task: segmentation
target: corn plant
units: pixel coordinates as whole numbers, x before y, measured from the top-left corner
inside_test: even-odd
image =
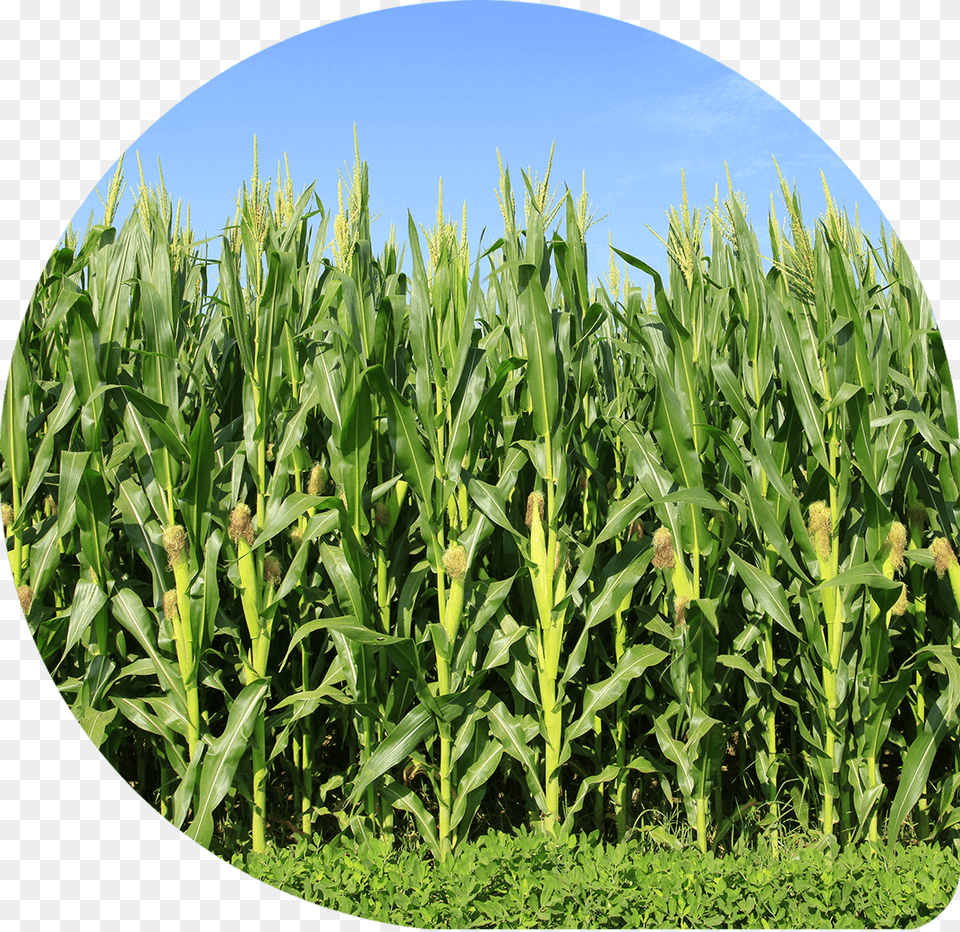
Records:
[[[620,840],[636,833],[720,851],[750,811],[775,851],[787,831],[814,828],[826,844],[895,842],[907,819],[925,840],[957,838],[960,605],[960,442],[948,367],[930,307],[902,246],[884,229],[875,242],[827,196],[827,214],[809,227],[797,192],[781,181],[786,225],[770,209],[763,246],[736,191],[700,210],[683,201],[666,219],[664,271],[612,246],[606,286],[591,282],[587,262],[588,201],[527,170],[518,189],[501,159],[498,191],[504,233],[471,249],[465,207],[458,223],[444,214],[442,188],[433,228],[408,220],[406,245],[372,246],[369,171],[357,147],[330,211],[311,185],[296,196],[290,177],[261,178],[257,158],[220,238],[197,243],[183,207],[141,179],[129,219],[114,223],[125,181],[118,168],[101,223],[63,237],[29,303],[9,374],[0,438],[2,516],[15,585],[40,653],[72,710],[103,754],[162,814],[206,846],[228,832],[258,852],[297,833],[392,841],[411,831],[445,861],[471,833],[510,818],[558,839],[587,826]]]

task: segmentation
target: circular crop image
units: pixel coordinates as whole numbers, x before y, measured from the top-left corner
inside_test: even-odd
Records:
[[[119,778],[191,840],[247,873],[304,900],[380,923],[425,928],[901,928],[929,922],[950,902],[960,875],[960,447],[956,404],[943,341],[914,265],[871,197],[831,149],[785,107],[725,66],[659,34],[601,16],[538,4],[456,2],[397,8],[333,23],[278,44],[218,76],[168,112],[124,154],[65,231],[33,292],[12,355],[0,432],[0,497],[8,557],[26,624],[62,699]]]

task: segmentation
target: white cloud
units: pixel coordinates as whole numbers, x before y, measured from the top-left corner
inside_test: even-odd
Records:
[[[603,114],[604,123],[608,120],[620,125],[631,124],[640,129],[647,128],[658,133],[689,134],[702,138],[742,130],[761,123],[777,126],[797,119],[775,99],[748,80],[734,73],[729,73],[711,82],[627,104],[617,101],[616,112],[609,111]]]

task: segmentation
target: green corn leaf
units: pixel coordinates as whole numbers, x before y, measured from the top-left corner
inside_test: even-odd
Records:
[[[29,461],[30,455],[28,447],[26,431],[30,401],[29,380],[23,352],[18,341],[15,345],[8,377],[3,412],[3,424],[0,433],[0,454],[10,470],[10,480],[19,489],[26,483],[30,468]]]
[[[144,329],[144,346],[147,351],[142,354],[142,374],[143,394],[168,410],[175,424],[179,422],[179,391],[178,356],[172,323],[175,318],[159,290],[150,282],[140,281],[140,307]]]
[[[526,637],[528,628],[521,626],[515,626],[510,630],[499,630],[492,635],[484,662],[484,668],[489,670],[508,662],[511,646],[518,641]]]
[[[716,658],[717,662],[731,669],[738,670],[754,683],[762,685],[767,682],[759,668],[755,668],[746,658],[739,654],[719,654]]]
[[[472,434],[476,429],[474,419],[485,385],[486,379],[485,366],[479,362],[471,370],[458,404],[450,430],[450,439],[446,462],[447,475],[456,481],[459,477],[462,461]]]
[[[386,635],[370,628],[358,624],[353,620],[331,619],[319,619],[308,624],[310,631],[324,629],[337,632],[352,641],[371,645],[394,646],[407,642],[408,639]]]
[[[388,424],[390,442],[404,476],[427,510],[428,515],[432,514],[435,473],[433,460],[422,443],[411,406],[400,395],[388,379],[382,367],[376,366],[366,371],[367,380],[377,388],[387,405],[389,413]]]
[[[66,537],[73,529],[76,523],[76,501],[80,482],[90,456],[89,452],[69,451],[63,451],[61,455],[58,493],[57,497],[58,505],[58,530],[61,537]]]
[[[896,844],[903,822],[922,794],[938,745],[934,735],[928,731],[923,731],[914,740],[904,756],[901,779],[890,810],[888,836],[888,850]]]
[[[920,669],[932,661],[947,675],[947,688],[941,692],[937,699],[937,706],[942,710],[941,717],[944,721],[956,719],[957,712],[960,707],[960,660],[954,647],[942,644],[928,644],[921,647],[903,667],[902,670]]]
[[[858,822],[862,827],[868,824],[871,814],[878,801],[886,792],[886,787],[881,783],[871,787],[861,786],[858,779],[853,788],[854,807]]]
[[[4,409],[4,437],[2,454],[6,463],[13,463],[15,476],[26,480],[20,507],[26,509],[40,486],[47,479],[47,472],[54,458],[56,447],[64,441],[60,434],[73,420],[80,409],[80,403],[70,374],[62,386],[60,398],[55,409],[48,417],[43,437],[29,467],[29,479],[26,471],[21,471],[24,467],[23,454],[27,447],[24,408],[20,411]],[[12,428],[13,422],[22,419],[20,432],[7,438],[6,431]],[[10,407],[14,409],[29,403],[29,395],[25,392],[22,398]],[[22,377],[22,373],[14,374],[12,366],[8,383]],[[23,453],[18,449],[23,445]]]
[[[76,516],[80,534],[81,550],[86,561],[96,574],[97,580],[103,583],[107,576],[106,559],[107,540],[110,534],[110,518],[112,510],[111,498],[101,474],[93,469],[85,469],[81,475],[77,490]]]
[[[368,617],[367,605],[356,578],[347,561],[343,551],[328,544],[321,544],[320,549],[321,560],[331,577],[342,608],[347,609],[350,616],[357,619],[363,619]]]
[[[218,579],[220,556],[224,540],[224,535],[219,528],[213,528],[207,537],[203,551],[203,563],[200,576],[202,580],[202,596],[196,608],[200,617],[197,621],[197,625],[203,631],[201,653],[209,646],[215,634],[215,623],[220,606],[221,595]]]
[[[499,611],[510,592],[517,575],[517,574],[503,580],[491,580],[477,581],[471,584],[473,589],[479,593],[482,600],[474,618],[470,622],[471,626],[481,630]]]
[[[151,512],[150,506],[143,491],[131,477],[120,481],[117,490],[117,503],[125,523],[124,530],[150,570],[154,586],[154,594],[158,600],[165,588],[165,565],[167,561],[166,555],[159,542],[162,532]]]
[[[473,762],[458,780],[456,786],[456,798],[451,815],[451,829],[455,829],[463,823],[462,835],[470,822],[467,818],[471,794],[482,794],[486,792],[488,782],[497,770],[503,755],[503,748],[496,740],[489,740]]]
[[[577,796],[572,805],[565,809],[565,816],[562,829],[565,834],[572,831],[576,814],[581,810],[588,793],[593,789],[618,779],[622,779],[622,770],[615,764],[609,764],[598,773],[593,774],[583,779],[578,790]]]
[[[184,485],[182,502],[185,517],[189,526],[188,533],[193,548],[201,551],[207,541],[211,518],[210,513],[213,502],[214,458],[214,438],[205,399],[203,399],[189,438],[189,454],[190,470]]]
[[[665,321],[670,333],[684,337],[688,337],[689,333],[683,326],[675,314],[663,285],[661,277],[657,271],[642,261],[625,252],[614,247],[613,251],[622,259],[630,265],[650,275],[654,282],[654,290],[657,312],[661,318]]]
[[[586,610],[586,627],[591,628],[613,616],[622,603],[624,598],[633,588],[639,580],[649,561],[649,553],[637,543],[630,543],[608,561],[604,567],[597,582],[599,590],[591,599]]]
[[[31,551],[31,581],[35,600],[42,600],[45,592],[52,582],[61,562],[60,536],[56,520],[52,520],[51,525]]]
[[[360,700],[359,658],[362,650],[362,646],[348,639],[338,631],[332,630],[330,634],[336,648],[336,662],[341,676],[336,682],[345,681],[352,700]]]
[[[238,764],[248,748],[251,736],[269,688],[269,680],[256,680],[246,686],[231,705],[227,722],[221,736],[211,742],[203,763],[199,778],[199,787],[194,818],[186,834],[188,838],[205,847],[209,846],[213,831],[213,811],[230,789]]]
[[[677,765],[677,781],[685,797],[692,797],[694,790],[694,776],[691,757],[687,748],[671,736],[669,726],[669,719],[665,713],[654,720],[654,727],[657,740],[663,752],[667,758]]]
[[[742,423],[749,424],[752,418],[747,410],[746,403],[743,393],[742,386],[737,380],[727,360],[722,358],[713,361],[711,371],[725,399]]]
[[[851,381],[865,389],[868,394],[873,391],[873,376],[866,344],[863,320],[860,309],[851,290],[847,265],[839,244],[832,241],[829,245],[829,260],[833,289],[833,295],[839,316],[849,318],[853,324],[854,336],[854,365],[849,375],[856,375]]]
[[[117,714],[118,710],[114,708],[106,711],[98,711],[88,706],[78,718],[79,723],[94,746],[98,749],[102,746],[108,735],[107,731]],[[102,658],[94,658],[98,660]]]
[[[81,289],[76,282],[69,278],[63,278],[62,283],[62,289],[53,307],[48,312],[42,326],[39,331],[39,335],[44,335],[55,332],[77,302],[81,302],[92,308],[89,291]]]
[[[313,371],[318,394],[318,398],[321,409],[332,425],[334,438],[339,438],[343,421],[342,400],[343,382],[342,369],[336,361],[336,355],[331,349],[317,354]]]
[[[295,721],[313,712],[321,703],[328,704],[332,702],[342,705],[350,705],[350,699],[345,693],[330,686],[322,686],[316,689],[293,694],[276,704],[271,711],[275,712],[290,707],[295,708],[290,721]]]
[[[327,496],[314,496],[301,492],[294,492],[277,504],[271,502],[264,527],[259,532],[254,542],[254,548],[258,548],[271,540],[281,533],[290,529],[302,515],[312,508],[316,508],[331,501]]]
[[[156,621],[150,618],[139,597],[131,588],[119,588],[109,602],[113,615],[120,624],[135,637],[151,660],[161,688],[167,698],[175,702],[178,713],[186,720],[186,692],[178,674],[174,672],[173,665],[160,655],[156,646],[153,633],[156,629]]]
[[[809,581],[809,575],[793,554],[793,545],[787,537],[780,520],[770,503],[763,495],[759,485],[749,473],[745,477],[745,482],[749,506],[754,518],[753,526],[765,536],[779,556],[801,580]],[[795,506],[791,506],[792,514],[796,514]],[[797,523],[802,527],[803,523],[800,519]]]
[[[207,747],[203,742],[197,742],[193,755],[173,796],[174,810],[172,821],[176,828],[181,829],[189,813],[194,797],[200,765],[204,757]]]
[[[241,360],[243,371],[252,377],[255,370],[254,355],[254,337],[251,333],[250,315],[247,306],[247,302],[240,285],[237,271],[238,257],[231,246],[229,236],[224,236],[221,245],[220,280],[223,297],[222,306],[235,336]]]
[[[368,468],[372,438],[372,404],[365,377],[345,382],[346,411],[339,439],[339,451],[341,458],[341,481],[351,522],[358,536],[367,530],[368,523],[363,506],[363,496]]]
[[[724,509],[714,496],[701,487],[693,487],[680,490],[651,501],[649,507],[653,508],[662,504],[678,504],[687,505],[697,508],[705,508],[720,511]]]
[[[380,794],[386,802],[394,808],[407,812],[412,816],[420,832],[421,836],[426,842],[434,856],[438,860],[442,858],[442,854],[439,842],[437,838],[435,820],[433,816],[427,812],[421,800],[410,788],[399,786],[394,780],[388,780],[386,784],[379,789]]]
[[[166,753],[179,775],[185,772],[187,765],[183,757],[183,745],[177,736],[161,718],[149,710],[144,700],[116,695],[110,695],[109,700],[134,727],[143,732],[157,735],[163,739]]]
[[[408,232],[412,263],[412,286],[410,296],[409,340],[414,362],[418,373],[422,373],[425,379],[429,378],[432,360],[430,346],[432,336],[431,329],[433,311],[430,305],[430,292],[427,274],[421,250],[418,230],[412,216],[408,210]],[[426,401],[421,396],[421,390],[418,382],[417,392],[418,400]]]
[[[863,392],[858,392],[852,396],[846,404],[847,420],[853,435],[853,445],[856,455],[856,464],[860,473],[877,499],[881,498],[874,457],[880,452],[869,423],[869,407],[867,399]]]
[[[152,397],[129,386],[124,385],[119,388],[123,395],[134,407],[170,454],[178,459],[185,461],[189,460],[190,452],[175,423],[170,408]],[[147,453],[151,452],[152,444],[146,439],[150,434],[142,428],[136,438]]]
[[[787,631],[802,641],[802,637],[793,622],[784,589],[778,581],[763,571],[744,560],[731,551],[730,556],[740,576],[750,592],[765,612]]]
[[[488,726],[492,735],[498,740],[506,753],[520,762],[524,768],[527,780],[535,790],[534,796],[537,804],[546,812],[544,791],[538,775],[540,768],[521,723],[508,712],[504,704],[500,702],[493,706],[488,713]]]
[[[790,318],[779,297],[771,287],[767,288],[767,298],[781,365],[806,436],[811,452],[824,469],[829,469],[821,414],[813,396],[802,354],[797,328]]]
[[[525,264],[520,267],[522,281],[526,278],[526,283],[519,295],[526,344],[527,364],[527,383],[531,394],[534,426],[539,439],[552,437],[556,429],[559,404],[558,375],[558,361],[551,313],[534,266]]]
[[[284,669],[294,649],[309,635],[319,630],[327,630],[334,623],[355,623],[353,616],[340,616],[333,618],[319,618],[303,624],[298,627],[288,643],[286,651],[279,667],[280,672]],[[371,629],[363,629],[368,631]]]
[[[379,743],[374,751],[361,768],[349,797],[354,800],[359,799],[370,784],[388,771],[408,758],[412,752],[436,730],[436,718],[425,705],[418,705],[409,712],[393,729],[385,740]]]
[[[625,498],[614,503],[609,509],[605,526],[595,540],[593,546],[597,546],[622,534],[632,522],[636,521],[639,515],[652,506],[642,485],[636,483]]]
[[[483,481],[471,475],[467,475],[466,480],[468,495],[478,510],[482,512],[490,521],[519,538],[523,536],[515,529],[506,512],[507,502],[506,496],[502,490]]]
[[[282,381],[282,326],[285,318],[295,312],[295,301],[293,285],[295,279],[296,257],[293,253],[271,250],[267,257],[267,275],[259,305],[256,361],[261,403],[260,419],[263,424],[267,422],[276,402]]]
[[[294,415],[287,422],[283,430],[282,439],[276,454],[277,463],[285,464],[291,456],[300,446],[303,440],[307,417],[313,412],[319,403],[321,389],[318,380],[312,380],[300,405]]]
[[[572,749],[572,742],[592,728],[596,714],[620,699],[624,694],[629,684],[647,669],[660,663],[669,655],[664,651],[650,644],[632,646],[624,653],[613,674],[602,682],[589,685],[585,690],[580,718],[567,729],[565,735],[565,752],[561,754],[561,761],[568,759]]]
[[[89,300],[78,300],[73,306],[68,316],[70,370],[80,405],[85,405],[102,382],[98,359],[99,353],[99,333]]]
[[[899,589],[902,585],[901,581],[889,579],[871,563],[866,563],[841,572],[834,577],[821,583],[816,587],[817,591],[830,587],[840,586],[863,585],[877,589]]]
[[[917,410],[898,410],[890,414],[871,420],[871,428],[883,428],[901,421],[905,421],[914,425],[935,454],[942,457],[947,457],[947,446],[957,447],[957,440],[951,437],[935,424],[924,412]]]
[[[64,646],[61,662],[77,643],[87,630],[97,615],[107,603],[107,594],[97,585],[89,581],[81,579],[76,586],[70,608],[70,621]]]

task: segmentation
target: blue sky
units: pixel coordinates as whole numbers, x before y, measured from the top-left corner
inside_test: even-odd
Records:
[[[374,249],[380,250],[394,222],[399,242],[406,240],[407,210],[425,227],[435,223],[438,179],[443,178],[445,214],[458,222],[466,200],[471,251],[475,256],[481,229],[488,246],[503,229],[496,197],[498,147],[518,191],[522,191],[520,168],[544,173],[552,143],[556,143],[550,184],[567,184],[578,197],[584,171],[593,209],[605,218],[587,233],[591,278],[606,273],[609,233],[615,245],[665,270],[665,250],[647,226],[666,236],[666,210],[681,203],[681,169],[692,207],[711,203],[717,184],[726,193],[726,164],[735,189],[743,192],[764,252],[770,195],[775,192],[778,219],[784,220],[774,156],[785,178],[798,186],[808,222],[823,212],[822,169],[835,199],[852,211],[858,204],[863,229],[878,237],[882,215],[867,191],[826,144],[780,103],[735,72],[674,40],[614,19],[548,5],[486,0],[460,0],[401,7],[342,20],[294,37],[236,65],[191,94],[131,145],[123,167],[129,183],[139,182],[135,151],[139,151],[147,182],[156,184],[158,156],[170,194],[190,204],[196,237],[216,235],[233,214],[239,187],[252,173],[254,134],[258,138],[260,177],[273,177],[286,152],[296,192],[313,182],[326,208],[336,209],[338,172],[349,178],[356,123],[362,158],[369,163]],[[100,201],[92,192],[73,221],[82,231],[93,209],[96,222],[103,218]],[[133,205],[128,189],[119,212],[124,219]],[[104,198],[112,169],[98,187]]]

